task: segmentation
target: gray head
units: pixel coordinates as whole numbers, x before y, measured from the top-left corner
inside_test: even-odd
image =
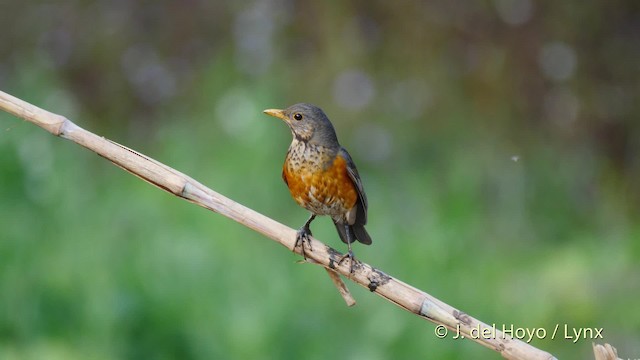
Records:
[[[283,110],[273,109],[264,110],[264,113],[281,119],[289,126],[294,137],[298,140],[318,145],[329,147],[339,146],[336,134],[333,126],[327,116],[319,107],[305,103],[298,103]]]

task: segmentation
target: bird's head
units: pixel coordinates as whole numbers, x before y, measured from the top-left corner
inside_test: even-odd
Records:
[[[326,146],[338,145],[337,138],[333,126],[324,112],[318,107],[310,104],[300,103],[291,106],[283,110],[275,109],[270,109],[264,110],[264,113],[281,119],[289,126],[293,135],[297,140],[314,144]]]

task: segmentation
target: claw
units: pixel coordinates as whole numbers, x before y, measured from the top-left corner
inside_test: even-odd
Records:
[[[353,240],[350,237],[350,232],[349,225],[345,223],[345,228],[346,240],[348,247],[348,252],[340,258],[338,262],[338,266],[347,258],[351,259],[350,260],[350,273],[351,275],[354,271],[354,265],[355,259],[351,244]]]
[[[313,251],[312,248],[310,240],[310,236],[312,236],[312,234],[308,226],[304,226],[298,230],[296,236],[296,242],[294,248],[301,246],[302,250],[302,254],[305,261],[306,260],[305,245],[304,247],[305,242],[307,244],[310,251]]]
[[[302,248],[302,254],[305,261],[307,259],[304,247],[304,244],[307,243],[310,251],[314,251],[311,246],[310,236],[312,236],[311,232],[310,227],[311,222],[315,219],[316,215],[311,213],[311,215],[304,225],[297,231],[296,238],[296,242],[294,246],[294,249],[299,246],[303,247]]]
[[[342,256],[337,262],[338,266],[347,258],[349,258],[350,262],[350,273],[353,273],[354,271],[354,266],[355,258],[353,253],[351,249],[349,249],[347,253]]]

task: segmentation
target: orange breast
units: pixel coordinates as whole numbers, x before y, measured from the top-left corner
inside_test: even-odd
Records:
[[[346,161],[337,155],[330,167],[323,169],[292,161],[284,161],[283,174],[294,200],[301,206],[319,215],[343,215],[356,205],[357,197],[357,190],[348,174]]]

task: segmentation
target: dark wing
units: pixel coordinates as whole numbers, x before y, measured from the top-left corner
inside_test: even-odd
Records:
[[[347,171],[349,176],[353,182],[356,186],[357,191],[358,195],[358,205],[356,215],[356,223],[358,224],[365,225],[367,222],[367,213],[368,203],[366,195],[363,187],[362,182],[356,167],[351,157],[345,148],[341,148],[338,155],[342,157],[346,160],[347,166]]]

